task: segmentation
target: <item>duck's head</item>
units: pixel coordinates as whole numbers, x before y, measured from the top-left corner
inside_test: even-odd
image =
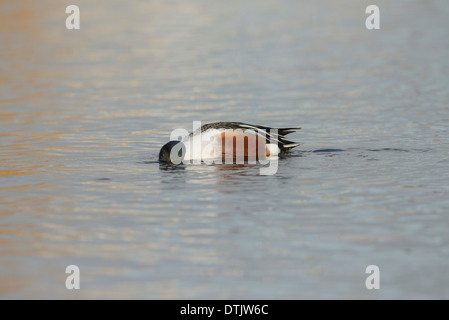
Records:
[[[185,153],[185,145],[180,141],[171,141],[167,143],[166,143],[161,149],[159,153],[159,160],[160,162],[169,163],[179,164],[183,160]]]

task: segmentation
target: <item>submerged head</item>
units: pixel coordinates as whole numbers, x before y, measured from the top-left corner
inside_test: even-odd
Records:
[[[161,162],[179,164],[183,160],[185,152],[185,145],[180,141],[171,141],[167,143],[161,148],[159,155],[159,161]]]

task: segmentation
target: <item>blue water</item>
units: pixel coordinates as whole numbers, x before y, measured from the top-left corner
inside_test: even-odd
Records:
[[[449,8],[445,1],[376,1],[381,10],[381,29],[369,31],[365,27],[367,1],[240,1],[212,2],[206,0],[130,2],[80,0],[81,30],[65,29],[65,4],[48,1],[1,2],[0,14],[0,297],[8,299],[27,298],[273,299],[351,299],[449,298],[449,214]],[[262,176],[257,165],[202,165],[162,166],[157,161],[158,152],[174,128],[192,129],[192,121],[238,121],[277,127],[302,126],[291,138],[305,143],[279,161],[276,175]],[[81,290],[66,290],[65,267],[77,264],[81,274]],[[367,265],[377,265],[380,270],[380,290],[368,290],[365,285]]]

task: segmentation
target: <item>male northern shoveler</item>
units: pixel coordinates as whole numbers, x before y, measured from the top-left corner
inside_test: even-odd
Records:
[[[186,136],[182,137],[180,141],[171,141],[165,144],[161,149],[159,155],[159,161],[169,163],[179,163],[182,161],[198,161],[218,158],[249,161],[266,159],[268,157],[286,153],[291,149],[301,144],[300,143],[289,141],[284,137],[287,135],[301,129],[302,128],[275,128],[238,122],[215,122],[203,125],[193,132]]]

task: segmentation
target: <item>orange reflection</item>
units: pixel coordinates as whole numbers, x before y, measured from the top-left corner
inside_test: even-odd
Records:
[[[42,212],[49,209],[48,205],[53,197],[29,195],[37,190],[42,191],[48,190],[48,194],[55,195],[55,184],[49,181],[43,181],[46,173],[59,173],[63,165],[56,162],[58,151],[68,148],[57,141],[62,139],[63,132],[52,128],[60,119],[51,116],[58,106],[52,98],[58,95],[53,88],[54,84],[60,82],[64,72],[53,68],[54,60],[58,58],[58,54],[47,54],[55,47],[42,45],[49,39],[48,17],[59,8],[31,0],[23,1],[1,1],[0,7],[0,77],[0,178],[2,183],[0,187],[0,215],[13,215],[23,211],[23,208],[31,208],[31,212]],[[26,178],[32,175],[41,177],[33,179]],[[1,285],[0,293],[8,287]],[[7,231],[3,229],[1,234]]]

